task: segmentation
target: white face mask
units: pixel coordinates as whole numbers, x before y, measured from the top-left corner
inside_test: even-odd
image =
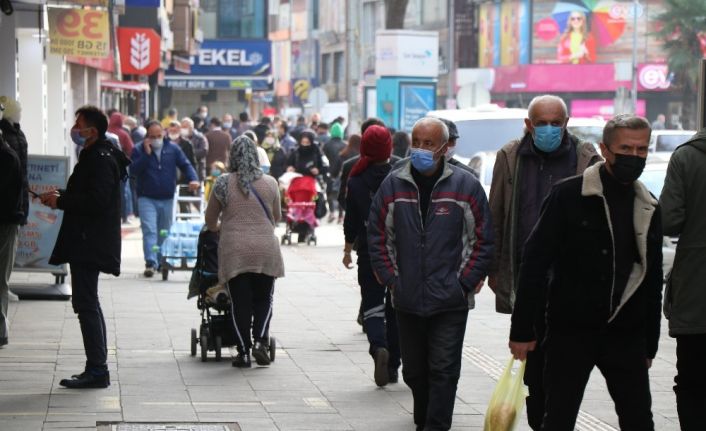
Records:
[[[448,161],[454,157],[456,147],[455,146],[453,147],[448,147],[446,152],[445,155],[446,161]]]
[[[180,133],[169,133],[168,136],[171,141],[177,141],[179,139],[180,135]]]
[[[224,122],[223,124],[223,128],[227,130],[232,128],[232,124],[234,123],[230,122]]]
[[[189,137],[190,135],[190,130],[185,128],[182,128],[180,131],[180,135],[185,138]]]
[[[150,143],[152,149],[158,151],[162,149],[163,147],[163,140],[161,139],[152,139],[151,138]]]

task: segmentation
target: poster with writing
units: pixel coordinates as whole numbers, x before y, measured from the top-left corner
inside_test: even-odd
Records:
[[[400,101],[401,110],[400,119],[400,129],[406,131],[411,132],[415,122],[426,115],[430,111],[436,109],[436,88],[434,84],[418,83],[403,83],[400,87],[400,92],[401,96]]]
[[[55,210],[41,204],[40,200],[30,196],[28,223],[20,229],[18,244],[15,261],[15,270],[39,272],[55,272],[61,268],[48,263],[56,241],[63,216],[63,211]],[[61,156],[28,155],[27,172],[30,190],[38,194],[52,190],[66,188],[69,172],[69,158]]]
[[[48,12],[50,43],[50,53],[60,55],[103,58],[109,56],[109,28],[108,12],[99,10],[55,8],[49,8]]]

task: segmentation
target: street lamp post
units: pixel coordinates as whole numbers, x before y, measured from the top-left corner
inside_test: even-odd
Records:
[[[637,49],[637,35],[638,13],[638,8],[640,7],[639,0],[634,0],[632,9],[633,13],[633,35],[632,58],[632,89],[631,94],[632,110],[633,114],[637,114],[637,100],[638,78]]]

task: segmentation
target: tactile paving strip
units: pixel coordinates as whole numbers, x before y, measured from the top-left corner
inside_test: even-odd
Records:
[[[97,431],[242,431],[237,423],[148,423],[134,423],[124,422],[122,423],[108,423],[98,424]]]

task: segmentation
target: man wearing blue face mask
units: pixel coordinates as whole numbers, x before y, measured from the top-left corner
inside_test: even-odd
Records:
[[[373,270],[380,284],[390,289],[398,324],[404,380],[412,390],[414,401],[414,421],[418,430],[450,430],[457,385],[460,374],[462,348],[469,308],[474,308],[474,296],[482,285],[493,255],[493,234],[485,192],[473,175],[448,163],[445,158],[449,137],[448,127],[437,118],[425,117],[415,124],[412,131],[412,148],[410,158],[398,169],[392,171],[381,184],[372,202],[368,222],[368,245]]]
[[[582,174],[587,167],[601,160],[592,144],[580,141],[566,131],[568,116],[566,105],[561,98],[549,94],[533,98],[528,109],[528,117],[525,121],[526,130],[523,138],[510,142],[497,152],[489,198],[495,232],[495,256],[489,277],[489,285],[496,295],[496,311],[505,314],[512,313],[515,299],[521,250],[539,216],[540,206],[553,184],[567,177]],[[542,389],[542,372],[544,360],[540,349],[536,349],[528,356],[525,374],[525,382],[529,388],[529,396],[527,400],[527,414],[530,427],[539,431],[544,413],[544,393]],[[536,330],[541,338],[544,334],[543,313],[539,313],[535,320]]]

